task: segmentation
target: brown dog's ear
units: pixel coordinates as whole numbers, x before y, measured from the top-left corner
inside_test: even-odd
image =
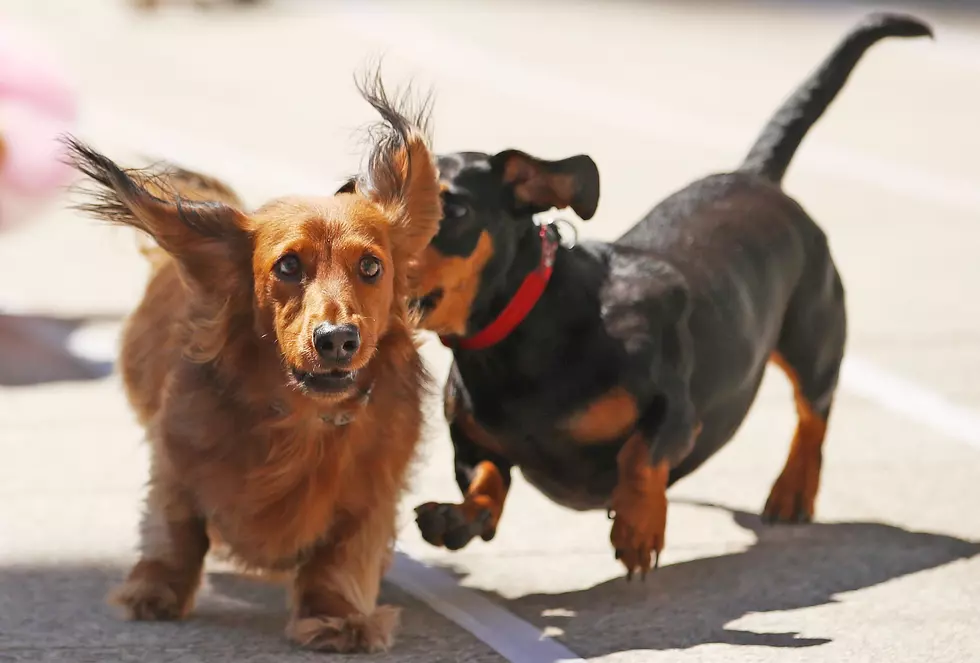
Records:
[[[153,180],[163,183],[164,189],[158,193],[153,186],[145,187],[154,195],[172,198],[174,193],[185,201],[208,202],[220,202],[237,209],[244,209],[244,203],[232,187],[217,178],[184,168],[173,164],[165,163],[163,172]]]
[[[245,214],[221,202],[190,201],[178,194],[179,186],[163,175],[140,171],[125,171],[108,158],[73,138],[66,138],[72,165],[98,185],[86,191],[87,200],[75,207],[102,220],[135,228],[149,236],[165,251],[176,259],[190,276],[203,283],[210,284],[234,256],[236,251],[245,251],[249,256]]]
[[[382,85],[379,74],[374,74],[359,82],[358,87],[362,95],[381,115],[382,121],[371,135],[372,146],[365,174],[357,184],[356,189],[381,207],[391,221],[392,237],[396,259],[412,259],[424,249],[438,230],[442,212],[438,173],[428,143],[429,104],[427,99],[413,110],[408,92],[391,101]]]
[[[340,194],[351,194],[356,192],[357,179],[356,177],[352,177],[347,180],[339,187],[335,193],[335,195]]]
[[[534,214],[555,207],[560,209],[570,207],[582,220],[593,218],[598,205],[600,188],[599,172],[595,162],[586,155],[579,155],[556,161],[550,161],[539,159],[518,150],[505,150],[491,158],[492,167],[501,174],[503,182],[512,187],[517,209],[528,209]]]

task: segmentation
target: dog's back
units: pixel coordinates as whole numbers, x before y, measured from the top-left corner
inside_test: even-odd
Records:
[[[691,387],[694,400],[716,414],[716,424],[704,431],[695,451],[670,474],[674,482],[713,454],[740,424],[753,399],[774,349],[798,384],[809,407],[826,420],[834,393],[846,332],[843,285],[834,264],[824,232],[795,200],[781,190],[781,183],[793,156],[810,129],[828,108],[867,49],[886,36],[914,37],[931,35],[931,29],[916,18],[892,14],[873,14],[856,26],[775,113],[735,172],[707,176],[665,199],[615,244],[618,250],[649,252],[663,258],[682,273],[692,296],[691,329],[697,361]],[[719,402],[718,393],[732,395]]]

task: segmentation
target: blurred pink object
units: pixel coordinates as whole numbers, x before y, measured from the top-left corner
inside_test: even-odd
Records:
[[[13,208],[10,204],[15,199],[38,201],[56,193],[72,180],[72,171],[63,161],[64,150],[57,137],[73,128],[77,115],[77,105],[75,91],[47,49],[26,33],[6,24],[0,26],[0,231],[24,219],[12,217]]]

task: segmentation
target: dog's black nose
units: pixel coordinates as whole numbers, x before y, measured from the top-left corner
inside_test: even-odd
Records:
[[[328,323],[322,323],[315,328],[313,334],[314,347],[323,359],[343,363],[349,362],[360,346],[360,339],[357,327],[351,324],[335,325]]]

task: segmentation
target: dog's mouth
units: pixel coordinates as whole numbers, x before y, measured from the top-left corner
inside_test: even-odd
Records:
[[[435,288],[426,294],[413,299],[410,303],[411,308],[417,311],[420,315],[423,318],[437,307],[444,296],[444,292],[442,288]]]
[[[322,394],[337,394],[348,390],[355,385],[357,371],[338,369],[320,372],[306,372],[293,368],[291,372],[293,380],[305,391]]]

